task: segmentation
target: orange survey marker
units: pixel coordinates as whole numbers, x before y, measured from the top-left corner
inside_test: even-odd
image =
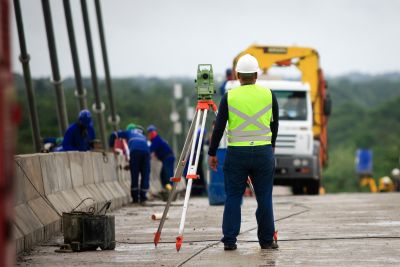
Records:
[[[277,242],[278,238],[278,231],[275,231],[273,237],[275,242]]]

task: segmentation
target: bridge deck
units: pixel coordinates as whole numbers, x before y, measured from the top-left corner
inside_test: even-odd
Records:
[[[154,233],[159,223],[150,219],[151,213],[163,211],[162,203],[149,203],[148,207],[128,206],[114,212],[116,216],[116,238],[118,242],[115,251],[101,251],[61,254],[53,252],[62,241],[61,235],[43,245],[35,247],[32,252],[19,258],[18,266],[302,266],[400,266],[400,194],[347,194],[316,196],[275,196],[275,208],[276,224],[279,231],[279,251],[263,251],[258,247],[254,214],[256,206],[255,198],[245,198],[242,210],[242,232],[239,237],[238,250],[231,252],[223,252],[223,246],[219,241],[221,234],[220,228],[223,206],[210,207],[206,198],[195,198],[191,200],[187,219],[184,244],[179,254],[175,250],[175,242],[181,210],[177,203],[172,207],[162,235],[162,242],[156,249],[152,243]]]

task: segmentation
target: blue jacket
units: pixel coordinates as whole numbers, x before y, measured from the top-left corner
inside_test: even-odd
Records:
[[[115,139],[118,135],[119,138],[124,138],[128,143],[129,149],[132,153],[133,150],[139,150],[149,152],[149,148],[148,146],[146,137],[139,131],[137,130],[133,130],[121,131],[122,130],[115,132],[111,134],[109,142],[111,148],[112,147],[114,146]]]
[[[93,146],[92,142],[95,138],[95,132],[93,127],[91,124],[87,129],[83,128],[80,124],[76,123],[72,124],[71,124],[65,133],[62,145],[63,149],[61,150],[66,151],[90,151]]]
[[[171,157],[174,158],[174,155],[171,148],[170,147],[158,134],[156,137],[151,140],[151,142],[150,151],[155,153],[155,154],[160,161],[164,161],[166,159]]]
[[[225,80],[221,85],[219,89],[221,97],[222,95],[223,97],[226,92],[226,88],[225,90],[226,83],[229,81]]]

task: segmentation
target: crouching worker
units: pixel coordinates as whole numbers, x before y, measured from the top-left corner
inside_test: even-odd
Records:
[[[147,129],[148,138],[151,142],[150,151],[155,154],[158,160],[162,162],[162,166],[160,176],[161,181],[163,188],[169,191],[172,189],[170,179],[174,174],[174,167],[175,157],[172,150],[166,141],[159,136],[156,128],[154,125],[150,125]]]
[[[111,134],[109,143],[111,148],[113,146],[116,138],[122,138],[127,140],[130,152],[130,156],[129,163],[131,174],[131,191],[132,203],[139,203],[143,204],[148,200],[146,195],[149,188],[150,162],[150,151],[148,146],[146,137],[143,134],[143,128],[132,123],[130,123],[127,127],[125,131],[118,131]],[[139,173],[141,176],[140,187],[139,184]]]
[[[95,131],[93,127],[93,123],[91,114],[89,110],[85,109],[80,111],[77,122],[70,125],[66,132],[65,132],[62,144],[62,151],[89,151],[93,149],[93,147],[95,136]]]

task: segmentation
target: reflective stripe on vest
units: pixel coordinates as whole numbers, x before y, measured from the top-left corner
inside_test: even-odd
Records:
[[[228,106],[229,112],[228,137],[228,146],[245,146],[264,145],[271,144],[271,139],[272,135],[269,124],[272,118],[272,96],[270,90],[254,85],[247,85],[232,90],[228,92]],[[239,119],[241,119],[242,123],[238,123]],[[254,112],[254,109],[258,109],[258,111]]]

